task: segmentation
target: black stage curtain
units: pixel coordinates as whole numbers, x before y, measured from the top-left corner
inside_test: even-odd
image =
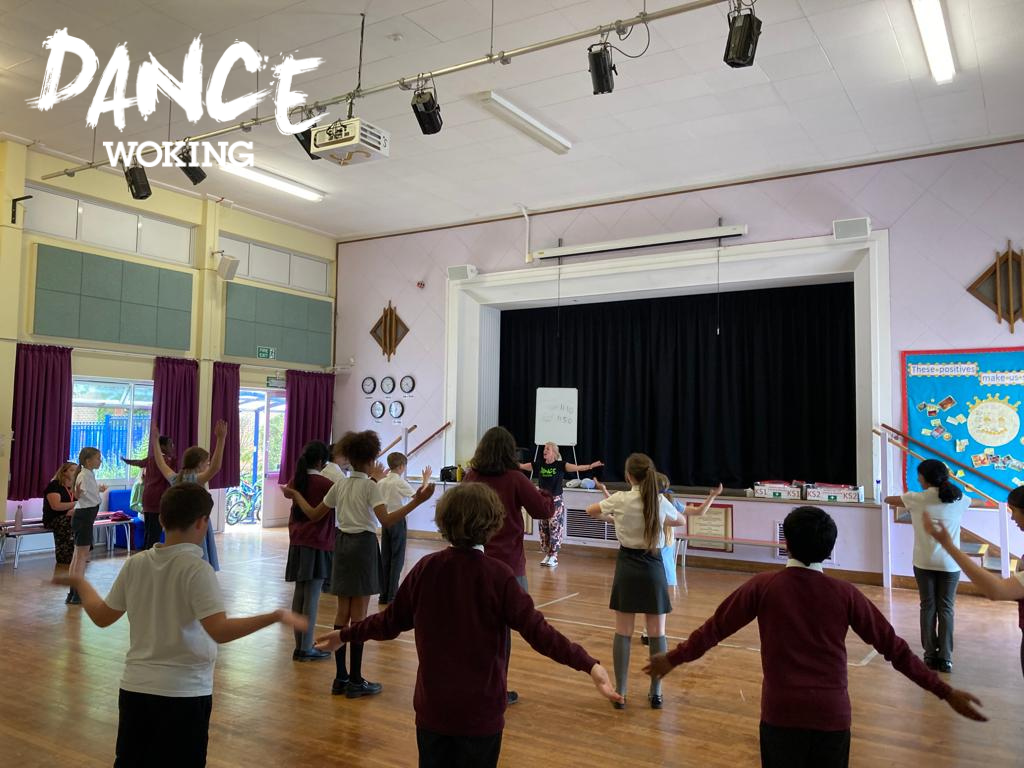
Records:
[[[582,463],[603,459],[605,479],[621,480],[625,458],[633,451],[647,452],[676,485],[749,487],[755,480],[772,479],[854,483],[856,478],[855,436],[854,299],[852,282],[702,295],[503,311],[501,318],[499,422],[512,431],[520,445],[529,446],[534,434],[536,387],[577,387],[580,399],[577,456]]]

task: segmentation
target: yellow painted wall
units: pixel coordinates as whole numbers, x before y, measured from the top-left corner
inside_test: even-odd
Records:
[[[226,283],[216,274],[216,259],[213,255],[221,232],[327,260],[329,298],[335,295],[336,244],[334,239],[288,224],[267,219],[236,209],[229,209],[203,197],[154,186],[152,197],[142,202],[131,199],[122,174],[95,170],[43,182],[41,176],[64,170],[67,161],[33,151],[13,142],[0,142],[0,210],[8,210],[11,198],[23,194],[26,181],[81,197],[176,221],[195,227],[193,266],[181,266],[22,230],[23,212],[14,226],[5,218],[0,218],[0,325],[0,493],[6,499],[8,481],[15,354],[18,341],[78,347],[72,354],[73,375],[138,380],[151,380],[153,357],[180,354],[200,361],[200,441],[205,444],[209,435],[213,361],[222,359]],[[37,248],[41,244],[79,249],[131,262],[151,264],[193,273],[192,345],[188,353],[80,340],[33,336],[32,327]],[[265,387],[267,376],[284,376],[285,368],[265,367],[241,360],[240,378],[242,387]],[[309,296],[313,295],[275,286],[275,290]],[[309,367],[290,364],[291,368]]]

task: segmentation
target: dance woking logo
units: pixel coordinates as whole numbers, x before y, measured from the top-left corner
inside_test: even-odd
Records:
[[[275,120],[280,133],[289,135],[305,131],[324,114],[292,124],[288,113],[306,102],[306,94],[292,89],[292,80],[297,75],[315,70],[324,60],[320,58],[296,59],[290,55],[271,68],[275,85],[224,102],[223,91],[232,69],[239,61],[248,73],[256,73],[269,67],[269,57],[261,56],[248,42],[236,41],[223,52],[208,81],[204,101],[201,37],[196,36],[184,58],[181,80],[177,79],[151,54],[138,68],[134,98],[126,96],[131,64],[127,45],[123,43],[116,47],[99,80],[86,119],[88,127],[95,128],[104,113],[112,113],[115,126],[124,131],[126,110],[135,106],[146,121],[156,110],[158,92],[162,92],[182,109],[191,123],[198,123],[205,111],[217,122],[230,123],[251,110],[273,93]],[[99,70],[99,61],[89,44],[61,28],[45,40],[42,46],[50,51],[39,97],[27,100],[30,106],[45,112],[86,92]],[[112,166],[122,162],[127,165],[136,160],[148,167],[159,165],[180,167],[224,164],[253,165],[252,142],[147,142],[103,142]],[[75,55],[81,62],[81,69],[70,82],[61,87],[60,82],[66,54]]]

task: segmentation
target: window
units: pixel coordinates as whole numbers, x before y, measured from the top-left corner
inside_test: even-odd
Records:
[[[76,461],[82,447],[96,447],[102,452],[102,466],[96,472],[97,479],[108,482],[130,484],[139,470],[124,464],[120,457],[141,458],[147,456],[153,394],[153,382],[139,382],[77,378],[73,379],[73,411],[72,415],[70,460]]]

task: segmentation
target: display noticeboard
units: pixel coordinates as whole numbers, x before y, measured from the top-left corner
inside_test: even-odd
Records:
[[[1020,407],[1024,400],[1024,348],[932,351],[907,351],[902,353],[904,417],[903,431],[923,445],[911,445],[912,449],[928,458],[943,458],[937,452],[976,470],[982,478],[947,461],[951,471],[997,501],[1004,501],[1008,492],[1003,486],[1024,486],[1024,436],[1021,429]],[[918,491],[917,471],[918,458],[904,456],[906,489]]]

